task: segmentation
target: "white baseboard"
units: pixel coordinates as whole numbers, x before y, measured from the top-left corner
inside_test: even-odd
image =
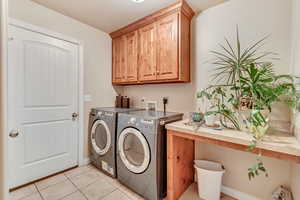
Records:
[[[84,158],[82,162],[79,163],[79,166],[83,166],[87,165],[91,163],[91,161],[89,157],[85,157],[87,158]]]
[[[240,191],[226,186],[222,185],[221,192],[227,195],[237,199],[240,200],[263,200],[256,197]],[[195,175],[195,179],[194,179],[197,184],[197,179]]]
[[[222,188],[222,193],[226,194],[226,195],[230,196],[239,200],[262,200],[256,197],[242,192],[235,189],[231,188],[228,187],[223,185]]]

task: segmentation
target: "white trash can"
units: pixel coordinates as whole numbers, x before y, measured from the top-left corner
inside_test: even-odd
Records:
[[[222,164],[215,162],[203,160],[195,160],[194,162],[194,166],[196,170],[197,175],[198,189],[198,193],[200,198],[206,200],[220,200],[221,189],[222,181],[222,177],[225,171],[225,170]]]

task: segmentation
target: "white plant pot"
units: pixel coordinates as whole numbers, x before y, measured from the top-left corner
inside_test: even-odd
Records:
[[[214,115],[208,115],[210,116],[205,116],[205,124],[208,126],[214,126],[216,122],[216,118],[218,118]]]

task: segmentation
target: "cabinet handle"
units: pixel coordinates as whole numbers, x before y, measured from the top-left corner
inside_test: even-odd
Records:
[[[157,75],[161,74],[160,73],[160,71],[157,71]]]

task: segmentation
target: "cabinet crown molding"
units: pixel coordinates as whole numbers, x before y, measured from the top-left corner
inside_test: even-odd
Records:
[[[110,33],[111,38],[113,39],[136,30],[152,23],[162,18],[172,14],[175,13],[181,13],[186,16],[189,20],[191,20],[195,14],[195,13],[191,7],[189,6],[185,0],[181,0],[177,2],[154,13],[134,22],[124,27]]]

